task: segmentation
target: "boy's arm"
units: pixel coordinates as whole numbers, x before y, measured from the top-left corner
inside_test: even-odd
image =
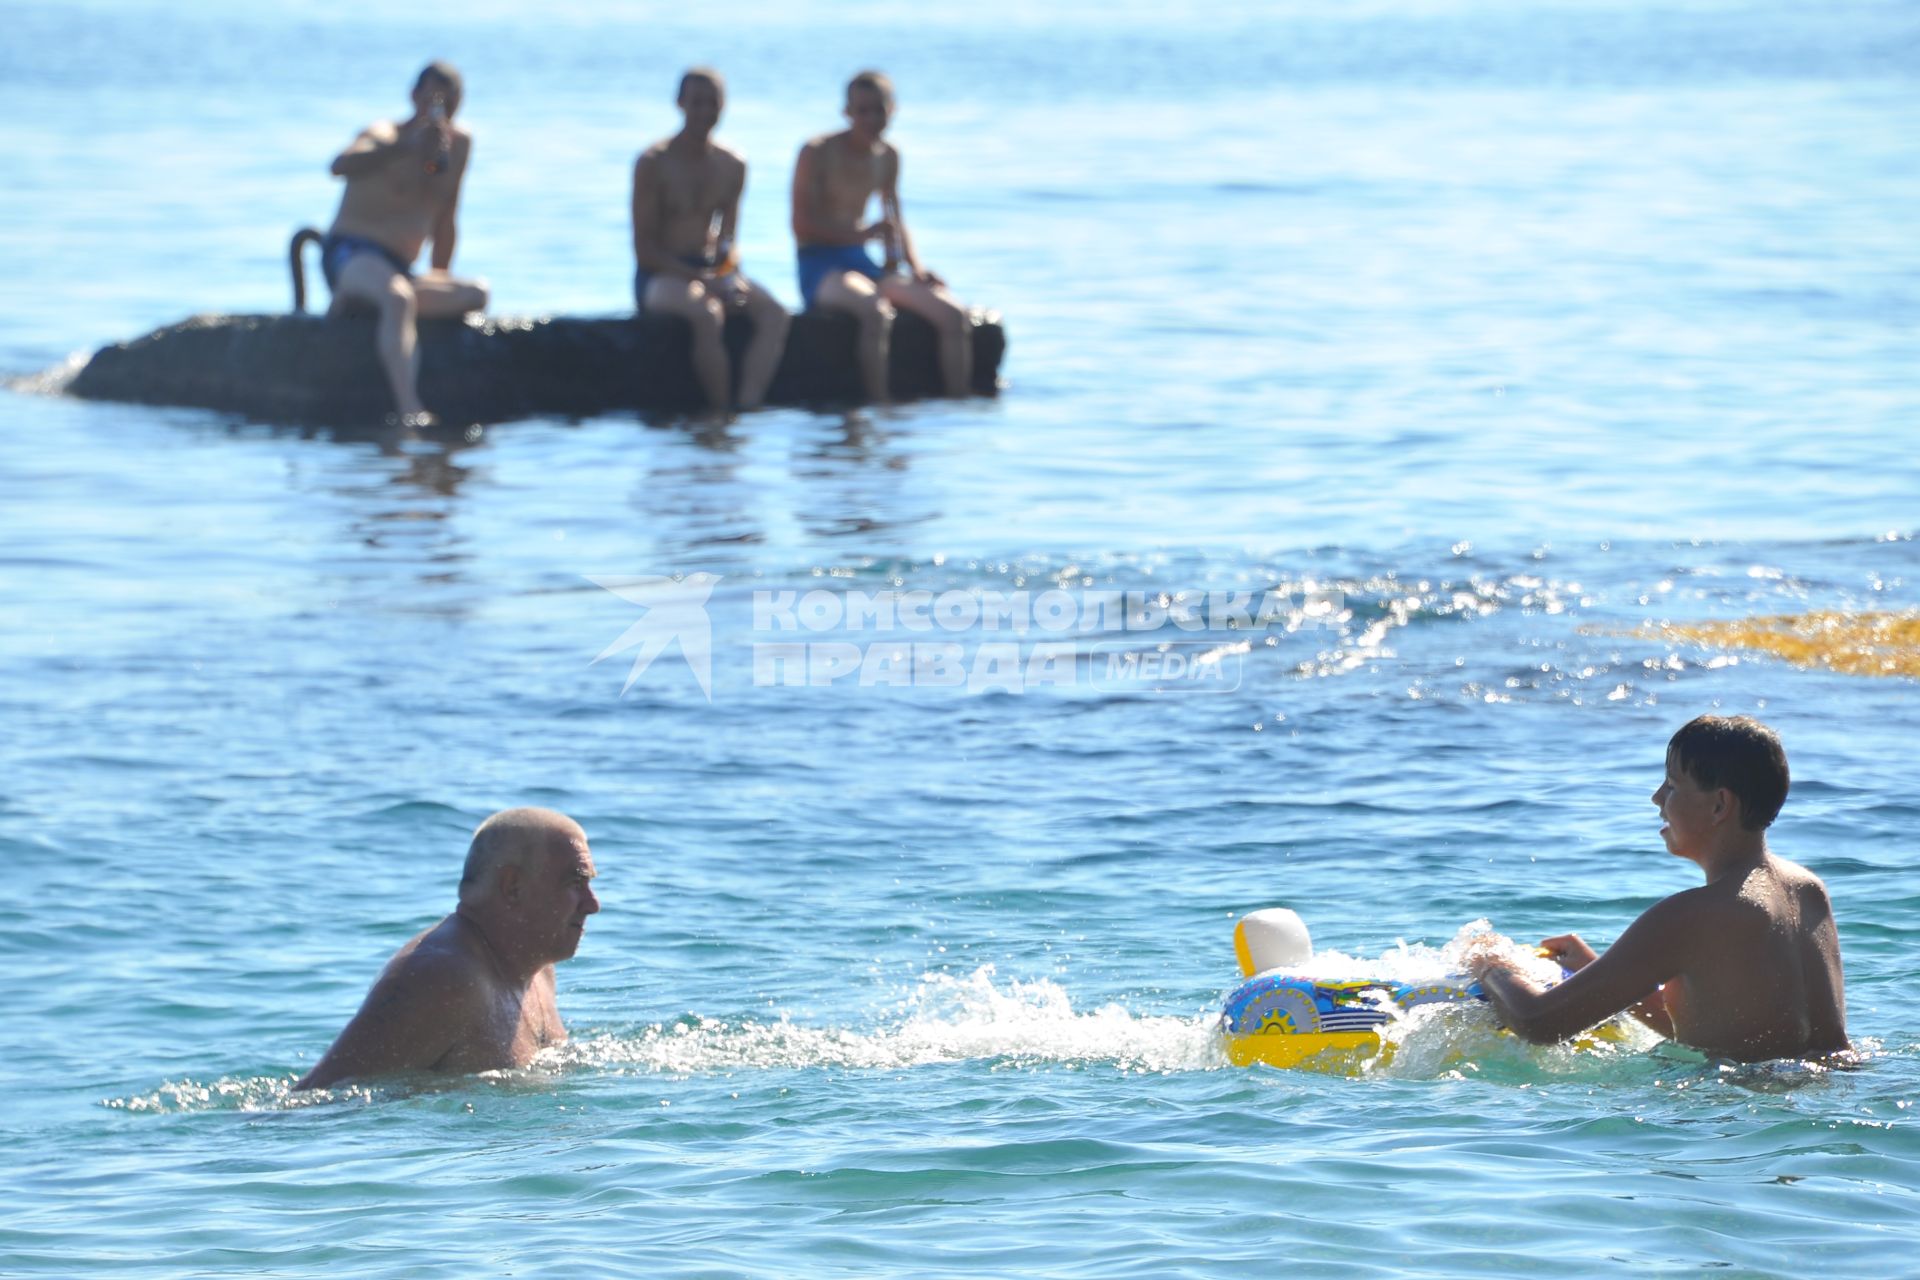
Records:
[[[899,256],[913,278],[929,284],[938,285],[944,283],[940,279],[922,268],[919,262],[902,212],[898,186],[900,161],[897,149],[891,149],[887,157],[880,190],[882,218],[892,226],[896,238]]]
[[[1581,971],[1599,957],[1578,934],[1565,934],[1544,939],[1540,944],[1541,950],[1570,974]],[[1666,1010],[1663,989],[1657,989],[1627,1012],[1663,1037],[1672,1038],[1672,1021]]]
[[[1636,920],[1612,947],[1558,985],[1543,990],[1498,959],[1476,962],[1477,975],[1503,1023],[1530,1042],[1545,1043],[1568,1038],[1629,1008],[1651,1006],[1659,995],[1657,988],[1684,968],[1684,949],[1690,945],[1695,931],[1689,927],[1690,912],[1681,894],[1657,904]],[[1672,1033],[1662,1003],[1656,1015],[1640,1019],[1664,1034]]]
[[[471,154],[471,135],[456,134],[450,144],[450,155],[455,168],[451,190],[444,206],[436,217],[432,232],[431,266],[435,271],[446,273],[450,268],[457,240],[457,209]]]
[[[716,265],[717,270],[725,271],[731,258],[736,268],[738,264],[738,251],[735,241],[747,170],[746,163],[741,160],[728,192],[722,203],[717,239],[720,258]]]
[[[363,130],[349,147],[335,157],[329,168],[333,176],[351,178],[379,169],[417,148],[411,139],[399,133],[390,125],[374,124]]]
[[[822,226],[816,220],[816,207],[821,176],[818,172],[820,143],[815,141],[803,145],[796,161],[790,195],[790,224],[798,246],[834,245],[847,242],[846,237],[833,228]]]
[[[639,157],[635,165],[631,202],[633,241],[637,266],[649,273],[683,279],[694,279],[697,273],[660,245],[659,212],[660,208],[659,189],[661,181],[656,153],[649,151]]]

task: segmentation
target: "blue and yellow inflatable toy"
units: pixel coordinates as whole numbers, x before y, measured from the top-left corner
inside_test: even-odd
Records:
[[[1237,924],[1234,939],[1244,981],[1225,1000],[1222,1022],[1227,1057],[1235,1065],[1310,1066],[1327,1070],[1349,1069],[1382,1052],[1381,1028],[1411,1009],[1425,1005],[1485,1001],[1478,985],[1461,975],[1418,984],[1381,980],[1319,980],[1293,972],[1311,958],[1311,944],[1304,924],[1293,911],[1277,908],[1252,913]]]

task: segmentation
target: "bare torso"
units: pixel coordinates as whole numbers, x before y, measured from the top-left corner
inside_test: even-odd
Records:
[[[381,244],[408,262],[416,259],[441,214],[455,201],[470,152],[471,135],[454,125],[448,165],[429,175],[426,164],[411,155],[401,155],[376,169],[347,178],[342,200],[331,227],[332,234],[359,236]],[[399,127],[389,121],[371,125],[361,137],[389,146],[399,137]]]
[[[406,945],[388,967],[391,974],[397,965],[404,969],[415,948],[429,948],[446,957],[471,986],[464,1017],[454,1031],[452,1042],[429,1070],[460,1073],[524,1066],[543,1048],[566,1041],[566,1033],[557,1012],[553,967],[544,967],[523,991],[498,975],[478,932],[454,914]]]
[[[740,194],[747,169],[741,155],[717,143],[709,145],[702,154],[689,147],[676,148],[666,139],[645,151],[636,163],[635,245],[646,239],[671,256],[707,258],[714,254],[718,218]]]
[[[803,155],[811,160],[810,181],[804,194],[806,220],[815,232],[806,243],[828,245],[860,244],[867,206],[876,191],[891,190],[897,170],[898,154],[886,141],[877,141],[864,150],[847,131],[815,138],[806,144]]]
[[[298,1088],[325,1087],[338,1080],[404,1070],[425,1070],[455,1074],[526,1066],[541,1049],[564,1042],[568,1036],[556,1008],[554,968],[545,965],[523,986],[503,976],[479,929],[456,913],[410,940],[394,954],[349,1025]]]
[[[1677,1041],[1712,1054],[1746,1060],[1827,1054],[1847,1049],[1843,981],[1837,932],[1824,885],[1802,867],[1769,854],[1742,874],[1731,875],[1676,897],[1677,922],[1687,935],[1679,973],[1663,986],[1664,1003]]]
[[[1505,1024],[1538,1043],[1566,1038],[1626,1010],[1681,1043],[1715,1056],[1745,1061],[1818,1057],[1848,1051],[1843,979],[1838,934],[1825,888],[1811,872],[1761,849],[1717,864],[1707,885],[1672,895],[1649,908],[1603,953],[1597,955],[1576,934],[1549,938],[1541,945],[1573,974],[1552,988],[1541,988],[1496,954],[1483,952],[1468,959]]]

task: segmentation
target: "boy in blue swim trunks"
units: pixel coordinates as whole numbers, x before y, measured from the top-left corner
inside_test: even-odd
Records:
[[[790,317],[771,294],[742,274],[733,247],[747,168],[744,158],[711,138],[724,105],[724,85],[717,71],[697,67],[682,75],[676,100],[685,120],[681,132],[648,148],[636,161],[632,195],[632,223],[636,261],[635,298],[638,311],[680,316],[690,325],[693,369],[713,412],[725,413],[731,398],[731,362],[723,340],[727,312],[740,309],[752,320],[753,335],[742,360],[737,407],[748,410],[761,406],[784,351]]]
[[[920,264],[901,211],[898,187],[899,152],[882,138],[894,106],[892,83],[878,71],[862,71],[849,82],[846,93],[847,130],[811,139],[800,151],[792,186],[792,225],[797,244],[799,279],[804,306],[849,312],[859,321],[861,371],[869,399],[879,404],[889,399],[887,377],[891,325],[897,306],[913,311],[932,323],[939,337],[943,383],[949,396],[967,395],[972,365],[970,316],[940,278]],[[880,218],[866,221],[868,202],[877,193],[880,198]],[[878,242],[886,261],[874,261],[866,246]]]
[[[449,63],[435,61],[422,70],[412,91],[413,115],[404,122],[371,124],[331,164],[332,173],[347,181],[341,204],[322,246],[322,268],[334,298],[334,310],[355,303],[377,310],[376,343],[401,422],[415,426],[433,423],[417,393],[417,319],[457,316],[486,307],[487,291],[484,282],[454,279],[448,272],[455,247],[457,204],[471,149],[471,134],[451,122],[461,100],[461,78]],[[429,237],[433,240],[432,271],[416,278],[411,267]]]
[[[1841,960],[1835,923],[1825,886],[1807,870],[1770,852],[1764,834],[1788,795],[1789,777],[1785,755],[1774,732],[1751,718],[1702,716],[1682,727],[1669,741],[1664,779],[1652,796],[1664,822],[1660,832],[1669,852],[1697,864],[1707,876],[1705,885],[1672,895],[1645,911],[1605,952],[1598,954],[1575,933],[1551,937],[1540,945],[1573,976],[1547,990],[1537,987],[1492,946],[1481,946],[1468,961],[1505,1024],[1529,1041],[1546,1042],[1570,1037],[1625,1010],[1673,1040],[1715,1056],[1745,1061],[1820,1057],[1849,1051]]]

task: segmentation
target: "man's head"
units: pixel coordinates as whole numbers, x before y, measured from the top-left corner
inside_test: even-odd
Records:
[[[452,64],[443,60],[435,60],[426,65],[419,74],[411,94],[416,110],[423,114],[429,110],[435,97],[440,98],[449,117],[457,110],[462,97],[463,83],[461,75]]]
[[[1685,855],[1699,839],[1701,829],[1732,819],[1743,832],[1762,832],[1773,822],[1784,802],[1791,784],[1787,761],[1779,739],[1771,729],[1748,717],[1701,716],[1683,726],[1670,740],[1667,753],[1667,777],[1653,799],[1669,822],[1662,832],[1673,851]]]
[[[710,132],[717,124],[724,106],[725,94],[724,82],[718,71],[703,66],[691,68],[682,75],[675,100],[682,111],[689,130],[698,133]]]
[[[894,95],[891,81],[885,74],[874,70],[864,70],[855,75],[847,84],[845,114],[855,134],[869,140],[876,139],[885,131],[894,107]]]
[[[601,909],[590,883],[596,873],[585,834],[571,819],[550,809],[517,808],[494,813],[477,828],[470,844],[460,884],[461,909],[493,916],[512,933],[508,941],[513,948],[547,962],[572,957],[580,942],[586,918]]]

